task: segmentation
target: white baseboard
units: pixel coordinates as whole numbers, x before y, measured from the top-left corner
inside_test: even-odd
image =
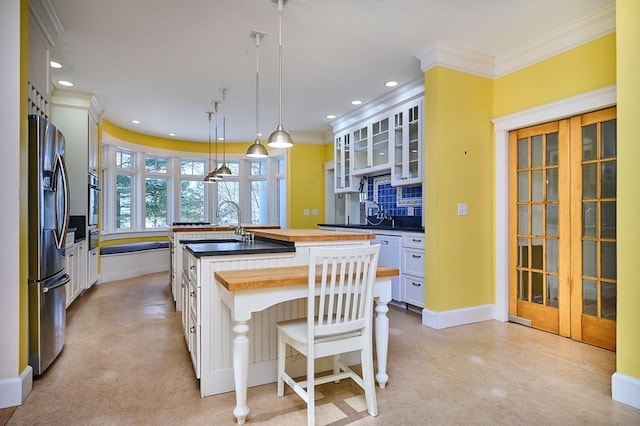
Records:
[[[432,311],[427,309],[423,309],[422,314],[422,324],[435,329],[440,329],[457,326],[494,319],[494,305],[481,305],[472,307],[439,312]]]
[[[19,377],[0,378],[0,409],[22,405],[23,402],[31,392],[33,384],[33,371],[31,366],[27,365],[27,367]]]
[[[616,372],[612,376],[612,399],[619,402],[629,405],[640,410],[640,379]]]
[[[104,283],[118,280],[131,278],[156,272],[169,271],[170,267],[170,263],[169,248],[157,249],[126,253],[102,255],[100,257],[101,266],[100,273],[100,283]]]

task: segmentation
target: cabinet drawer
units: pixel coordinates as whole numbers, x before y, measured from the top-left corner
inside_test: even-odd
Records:
[[[421,307],[424,307],[424,295],[425,291],[424,278],[410,276],[408,275],[403,275],[403,284],[405,292],[405,297],[404,301],[413,305]]]
[[[424,277],[425,260],[424,256],[424,250],[410,249],[402,249],[402,273],[405,274],[405,273],[413,275],[420,277]]]
[[[409,234],[403,233],[402,239],[402,243],[403,247],[407,247],[420,249],[424,250],[425,246],[425,235],[416,233],[417,234]]]

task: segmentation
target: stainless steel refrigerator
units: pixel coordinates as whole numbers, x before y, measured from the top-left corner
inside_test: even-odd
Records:
[[[67,174],[64,161],[65,140],[61,132],[44,118],[37,116],[29,115],[29,151],[28,236],[29,258],[28,262],[29,274],[28,286],[29,302],[29,363],[32,367],[35,375],[40,375],[46,370],[61,352],[65,341],[66,317],[66,284],[71,280],[65,269],[65,243],[69,220],[69,195]]]

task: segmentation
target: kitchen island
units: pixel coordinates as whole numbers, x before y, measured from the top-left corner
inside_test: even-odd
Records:
[[[247,385],[252,386],[274,382],[276,378],[277,346],[276,321],[298,318],[306,314],[305,299],[294,292],[288,291],[295,298],[263,305],[261,310],[253,310],[249,313],[250,319],[243,316],[241,328],[237,323],[239,317],[224,303],[225,289],[215,278],[214,274],[221,271],[244,270],[308,265],[310,246],[348,246],[369,245],[373,236],[368,234],[314,230],[261,229],[255,231],[255,239],[263,238],[274,243],[292,244],[296,251],[290,252],[248,254],[217,254],[195,244],[185,244],[182,251],[181,285],[187,296],[186,313],[183,317],[183,328],[196,375],[200,380],[200,392],[203,397],[235,390],[233,366],[233,343],[239,332],[247,339]],[[388,297],[381,295],[376,312],[386,317]],[[300,372],[304,372],[304,361],[298,367]]]

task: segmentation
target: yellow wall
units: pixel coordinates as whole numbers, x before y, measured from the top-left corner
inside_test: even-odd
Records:
[[[27,116],[28,82],[29,8],[29,0],[21,0],[20,23],[20,71],[21,87],[20,116],[23,117],[20,134],[20,194],[28,194],[28,125]],[[28,205],[26,196],[21,196],[20,201],[20,248],[20,295],[20,333],[19,366],[21,373],[28,366],[28,290],[27,286],[28,278],[28,238],[27,229]]]
[[[640,254],[640,222],[637,215],[640,210],[640,192],[637,185],[640,180],[640,169],[637,165],[640,154],[640,145],[637,140],[640,130],[640,1],[617,0],[616,5],[617,53],[618,68],[617,73],[617,109],[618,113],[617,130],[618,158],[617,214],[618,238],[617,242],[618,264],[617,331],[617,372],[640,379],[640,272],[637,265]]]
[[[493,194],[492,104],[492,94],[493,82],[489,79],[474,76],[436,66],[425,73],[425,128],[426,165],[425,169],[426,217],[426,253],[431,253],[426,258],[426,308],[436,312],[494,303],[493,256]],[[468,203],[468,216],[457,216],[457,203]]]
[[[287,160],[288,168],[288,227],[297,229],[312,228],[317,228],[317,223],[324,223],[324,173],[325,149],[323,145],[313,145],[296,143],[289,151]],[[317,216],[310,215],[306,216],[303,213],[305,209],[319,211]]]
[[[521,70],[517,71],[495,80],[494,103],[494,117],[500,117],[515,112],[546,104],[564,98],[584,93],[616,83],[616,70],[615,33],[604,37]]]
[[[329,143],[324,145],[325,152],[324,157],[324,161],[326,162],[335,160],[334,159],[335,152],[334,149],[334,143],[333,141]]]

